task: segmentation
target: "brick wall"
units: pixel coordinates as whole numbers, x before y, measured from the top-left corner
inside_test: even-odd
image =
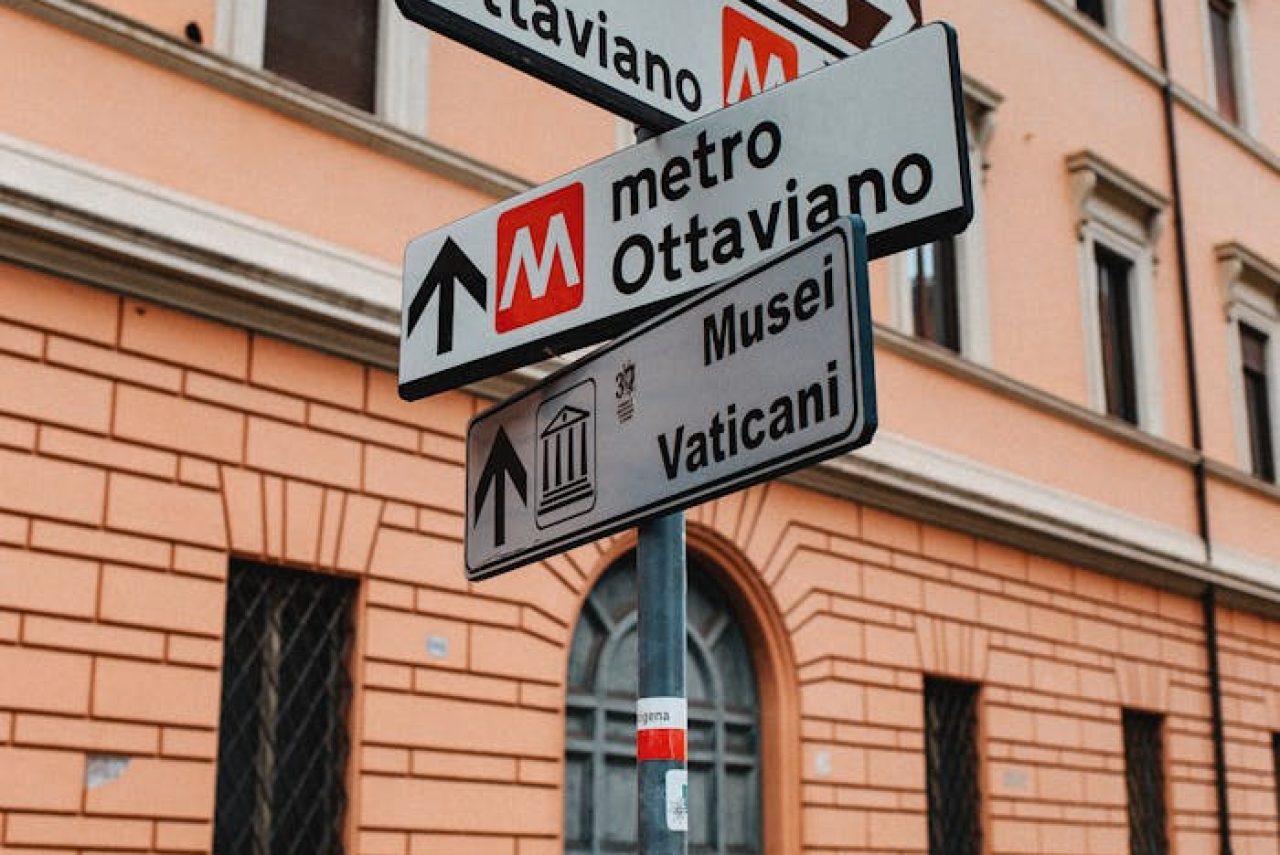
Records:
[[[1270,855],[1277,852],[1277,772],[1272,747],[1272,736],[1280,732],[1280,625],[1240,611],[1224,610],[1219,618],[1220,665],[1223,688],[1223,710],[1234,843],[1237,855]]]
[[[391,375],[264,337],[14,267],[0,266],[0,770],[0,852],[200,852],[210,848],[219,706],[223,587],[230,555],[361,578],[351,786],[351,851],[377,855],[549,855],[560,850],[564,674],[572,628],[582,599],[624,540],[595,544],[482,584],[469,585],[462,575],[463,431],[479,402],[455,393],[403,405]],[[795,780],[766,780],[766,799],[793,813],[805,851],[926,852],[922,688],[926,673],[980,682],[989,852],[1124,855],[1128,847],[1120,716],[1123,706],[1164,713],[1174,845],[1181,855],[1215,849],[1216,822],[1203,633],[1198,602],[777,483],[746,491],[690,513],[693,540],[718,543],[765,594],[756,625],[777,624],[793,670],[762,702],[770,711],[799,710],[795,739],[781,749],[801,759]],[[1280,725],[1280,626],[1224,609],[1222,659],[1238,854],[1277,855],[1276,810],[1269,734]],[[85,768],[99,754],[131,760],[117,779],[88,789]]]

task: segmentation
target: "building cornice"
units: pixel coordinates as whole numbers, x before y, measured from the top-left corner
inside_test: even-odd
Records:
[[[395,366],[399,330],[400,276],[396,267],[228,209],[80,161],[26,141],[0,134],[0,258],[108,289],[290,339],[374,365]]]
[[[382,368],[396,368],[399,332],[399,275],[393,266],[163,188],[93,166],[15,138],[0,136],[0,258],[288,339]],[[1260,609],[1280,610],[1279,565],[1215,548],[1215,567],[1206,568],[1193,535],[1164,528],[974,463],[887,436],[867,453],[842,458],[792,476],[795,483],[1078,563],[1188,591],[1211,581]],[[372,118],[75,0],[4,0],[7,4],[169,68],[233,92],[499,196],[527,189],[524,182],[402,133]],[[1191,452],[882,327],[875,335],[879,347],[1158,458],[1188,464]],[[507,395],[564,363],[562,359],[469,387],[469,392],[490,397]],[[1210,464],[1212,475],[1276,499],[1278,492],[1223,465]]]
[[[107,289],[128,294],[392,370],[397,366],[400,279],[392,266],[176,192],[83,163],[25,141],[0,135],[0,258]],[[790,476],[793,483],[1066,560],[1180,590],[1214,580],[1255,609],[1280,609],[1280,591],[1265,582],[1280,577],[1279,566],[1247,555],[1229,566],[1215,549],[1216,569],[1206,569],[1196,537],[903,438],[884,434],[870,448]],[[875,330],[877,347],[1158,458],[1188,465],[1191,452],[881,326]],[[469,386],[466,391],[487,398],[505,397],[567,364],[572,354]]]
[[[429,170],[496,197],[507,197],[530,188],[528,181],[402,131],[372,115],[313,92],[263,70],[248,68],[210,51],[173,38],[135,21],[80,0],[0,0],[6,5],[153,64],[184,75],[392,157]],[[1167,81],[1161,70],[1107,32],[1089,22],[1063,0],[1031,0],[1159,88]],[[1220,117],[1212,107],[1175,82],[1171,88],[1177,101],[1271,170],[1280,174],[1280,156],[1260,141]]]
[[[133,20],[79,0],[1,0],[5,5],[117,50],[125,54],[280,113],[295,120],[500,199],[528,190],[532,185],[521,178],[401,130],[371,114],[322,95],[264,70],[249,68],[202,47],[178,40]]]
[[[878,346],[970,384],[995,393],[1004,398],[1071,423],[1144,453],[1190,466],[1197,459],[1191,450],[1148,433],[1118,419],[1112,418],[1058,397],[899,331],[883,326],[876,326],[875,341]]]
[[[1056,17],[1080,35],[1107,52],[1158,89],[1165,86],[1167,78],[1159,67],[1149,62],[1110,33],[1099,27],[1076,10],[1074,4],[1061,0],[1030,0],[1035,4]],[[1214,128],[1248,154],[1274,172],[1280,174],[1280,156],[1261,141],[1221,117],[1213,107],[1174,81],[1171,86],[1174,99],[1193,114]]]

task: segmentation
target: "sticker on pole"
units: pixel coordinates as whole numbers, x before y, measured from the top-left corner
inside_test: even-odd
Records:
[[[665,775],[665,785],[666,823],[668,831],[688,832],[688,817],[689,813],[688,796],[688,774],[686,769],[668,770]]]
[[[657,761],[685,762],[687,758],[687,702],[683,697],[640,698],[637,703],[637,758],[638,762]]]

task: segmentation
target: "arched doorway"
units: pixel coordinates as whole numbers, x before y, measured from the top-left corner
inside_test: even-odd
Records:
[[[567,855],[636,852],[635,716],[637,660],[635,560],[633,551],[610,565],[587,598],[574,633],[569,659],[566,707],[565,848]],[[761,781],[759,700],[756,676],[743,627],[703,559],[691,551],[688,562],[687,636],[688,640],[687,685],[689,701],[690,852],[744,855],[761,854]]]

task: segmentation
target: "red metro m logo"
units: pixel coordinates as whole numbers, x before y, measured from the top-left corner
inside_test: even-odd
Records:
[[[727,6],[723,13],[723,47],[724,105],[731,105],[796,78],[798,74],[798,50],[791,41]]]
[[[498,276],[498,298],[495,316],[495,328],[498,333],[505,333],[575,309],[582,303],[584,294],[584,192],[582,183],[575,183],[502,214],[497,222]]]

